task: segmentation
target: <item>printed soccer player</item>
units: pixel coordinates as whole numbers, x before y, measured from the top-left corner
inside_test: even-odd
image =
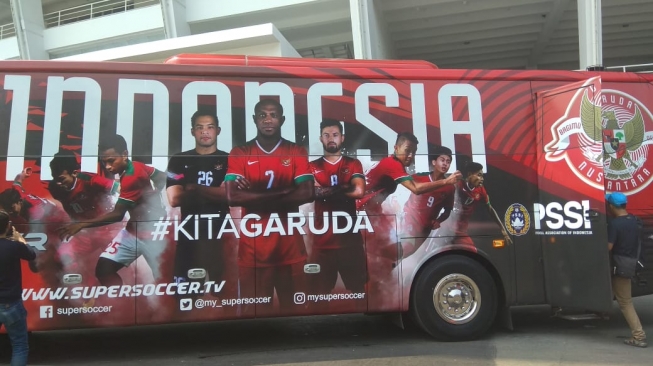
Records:
[[[273,220],[272,226],[284,229],[267,234],[251,235],[241,232],[238,253],[239,272],[241,297],[271,297],[276,288],[281,312],[293,313],[299,311],[295,306],[293,297],[295,292],[304,292],[305,275],[303,269],[307,257],[305,245],[301,234],[296,230],[289,232],[287,222],[288,213],[299,212],[299,206],[305,203],[312,202],[314,197],[314,179],[309,166],[307,154],[305,149],[281,137],[281,127],[284,123],[283,108],[277,101],[266,99],[256,104],[253,117],[257,130],[256,138],[242,146],[233,148],[229,156],[229,169],[225,178],[227,195],[229,206],[242,206],[242,217],[248,214],[254,214],[260,216],[258,220],[251,219],[247,222],[248,232],[255,232],[254,224],[264,228]],[[273,314],[270,302],[256,304],[256,314]]]
[[[382,204],[389,195],[395,192],[396,188],[400,184],[410,190],[412,194],[421,195],[430,192],[443,186],[454,184],[462,175],[458,170],[446,178],[435,181],[422,182],[414,180],[412,176],[406,172],[406,168],[412,164],[417,150],[418,140],[412,133],[404,132],[398,134],[394,148],[394,155],[384,158],[367,171],[366,176],[367,183],[365,196],[357,201],[357,209],[366,211],[368,215],[376,216],[377,225],[382,232],[389,233],[394,224],[394,217],[388,217],[384,219]],[[384,256],[396,259],[398,254],[394,239],[388,238],[390,246],[380,249]],[[376,225],[374,230],[378,232]]]
[[[124,267],[128,266],[142,255],[151,269],[155,283],[160,278],[159,258],[166,246],[167,240],[153,240],[153,226],[160,218],[165,216],[165,211],[159,193],[165,185],[166,177],[164,173],[142,163],[130,160],[125,139],[119,135],[114,135],[103,138],[99,145],[100,159],[106,170],[112,174],[120,174],[120,195],[112,211],[84,222],[78,222],[61,228],[59,232],[62,238],[67,238],[76,234],[82,229],[108,225],[123,220],[125,214],[129,212],[129,219],[125,228],[120,231],[100,256],[96,269],[96,275],[101,284],[107,286],[122,285],[122,280],[117,272]]]
[[[16,229],[22,233],[31,233],[46,238],[45,242],[36,239],[37,260],[30,262],[30,269],[34,272],[39,272],[42,278],[50,285],[59,285],[61,277],[61,271],[63,267],[57,252],[58,243],[53,240],[58,227],[69,222],[67,215],[55,203],[27,192],[23,186],[24,180],[31,176],[32,168],[26,168],[16,176],[11,188],[5,189],[0,195],[0,207],[8,213]]]
[[[455,184],[448,184],[424,194],[418,195],[411,193],[403,209],[404,215],[400,237],[401,252],[404,259],[416,252],[434,229],[438,229],[449,216],[454,206]],[[431,173],[417,173],[412,176],[414,181],[426,183],[443,180],[450,167],[452,159],[452,152],[448,147],[438,146],[429,158],[433,169]]]
[[[191,118],[191,133],[195,139],[195,149],[175,154],[170,160],[168,166],[166,190],[169,203],[173,207],[180,207],[182,223],[189,215],[210,215],[210,218],[205,216],[201,219],[197,234],[198,240],[194,240],[195,236],[194,219],[190,220],[183,228],[191,234],[192,240],[181,232],[178,239],[174,265],[174,278],[176,283],[198,281],[188,277],[189,269],[204,269],[212,281],[218,282],[223,276],[225,261],[222,240],[215,239],[229,210],[226,199],[226,191],[222,184],[227,171],[228,153],[217,149],[217,137],[221,133],[217,116],[206,111],[196,111]]]
[[[459,181],[456,185],[454,208],[453,213],[438,232],[437,236],[445,239],[443,244],[459,244],[475,248],[473,241],[468,234],[469,221],[472,215],[477,208],[483,206],[487,207],[488,212],[492,218],[499,226],[505,239],[509,243],[513,242],[504,227],[503,223],[490,203],[490,199],[483,185],[484,181],[483,166],[475,162],[470,162],[465,165],[465,180]]]
[[[342,155],[342,145],[345,140],[341,123],[337,121],[323,121],[320,125],[320,140],[323,146],[324,156],[310,163],[315,180],[315,209],[316,227],[325,227],[323,212],[347,212],[352,218],[356,218],[356,204],[355,200],[363,197],[365,190],[365,179],[361,163],[359,160]],[[365,291],[366,273],[366,258],[362,234],[350,232],[335,235],[331,229],[324,234],[314,236],[310,262],[320,264],[320,273],[311,275],[311,292],[317,294],[329,294],[334,289],[339,273],[346,288],[353,293],[361,293]],[[346,227],[346,218],[340,217],[339,227]]]
[[[103,215],[111,211],[114,205],[112,198],[119,190],[119,183],[109,179],[93,173],[79,171],[81,167],[74,153],[68,150],[60,150],[49,163],[53,179],[49,184],[48,189],[54,199],[60,202],[64,210],[74,222],[84,222]],[[86,274],[86,269],[92,258],[93,267],[101,251],[109,244],[101,239],[113,238],[120,229],[119,224],[97,228],[87,235],[77,235],[69,241],[59,245],[58,253],[68,273],[81,273],[84,280],[96,277],[91,273]]]

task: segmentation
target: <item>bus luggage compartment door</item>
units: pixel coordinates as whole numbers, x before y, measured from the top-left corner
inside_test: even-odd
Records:
[[[609,255],[607,247],[607,226],[605,213],[602,158],[603,148],[601,98],[601,81],[600,76],[550,90],[551,83],[537,82],[532,83],[535,94],[536,110],[539,202],[535,203],[533,210],[535,234],[541,237],[542,245],[542,256],[547,302],[553,306],[604,312],[611,310],[612,300],[611,279],[609,269]]]

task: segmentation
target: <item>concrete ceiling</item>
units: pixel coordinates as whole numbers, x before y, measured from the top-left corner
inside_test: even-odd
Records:
[[[579,68],[577,13],[577,0],[381,0],[384,17],[394,42],[396,57],[404,59],[422,59],[430,61],[443,68],[512,68],[575,69]],[[653,0],[602,0],[603,44],[604,66],[653,62]]]
[[[427,60],[443,68],[575,69],[579,68],[577,13],[577,0],[373,0],[380,9],[393,46],[394,58]],[[194,34],[272,22],[303,57],[353,58],[353,47],[349,0],[322,0],[193,23],[189,25]],[[653,0],[602,0],[603,44],[604,66],[653,63]],[[89,0],[42,0],[44,13],[93,2]],[[0,20],[7,18],[11,22],[9,0],[0,0]]]

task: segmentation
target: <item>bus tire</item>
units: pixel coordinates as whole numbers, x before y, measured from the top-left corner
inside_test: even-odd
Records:
[[[484,334],[492,325],[497,314],[498,298],[496,285],[490,273],[478,262],[468,257],[459,255],[447,255],[428,264],[421,270],[416,279],[411,294],[411,312],[415,320],[421,327],[425,331],[438,340],[447,341],[455,341],[472,340]]]

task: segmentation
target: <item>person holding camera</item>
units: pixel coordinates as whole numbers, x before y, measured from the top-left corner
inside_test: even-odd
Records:
[[[7,212],[0,210],[0,328],[4,325],[12,346],[11,366],[21,366],[27,364],[28,350],[27,312],[22,301],[22,285],[21,260],[33,261],[36,257],[36,253],[19,232],[15,230]]]
[[[611,253],[612,261],[612,287],[614,295],[625,318],[632,332],[632,337],[623,342],[628,345],[642,348],[647,347],[646,336],[632,302],[631,279],[635,277],[640,248],[641,220],[626,211],[627,197],[622,193],[617,192],[606,195],[606,201],[611,219],[608,224],[608,248]]]

